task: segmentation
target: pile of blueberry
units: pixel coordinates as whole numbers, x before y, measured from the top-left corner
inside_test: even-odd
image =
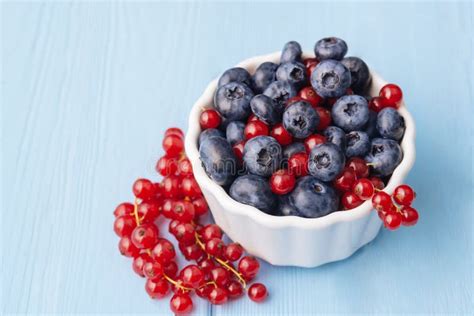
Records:
[[[339,210],[354,208],[372,197],[374,191],[382,190],[393,172],[402,159],[403,153],[399,144],[405,133],[405,120],[397,111],[402,99],[402,91],[397,85],[389,84],[382,88],[378,97],[370,98],[366,94],[371,82],[370,72],[365,62],[357,57],[345,57],[348,49],[344,40],[333,37],[320,39],[314,46],[315,58],[303,59],[300,45],[294,41],[288,42],[283,48],[279,64],[263,62],[252,76],[247,70],[238,67],[229,69],[220,76],[214,98],[214,105],[201,113],[200,120],[202,131],[199,138],[199,152],[203,167],[210,178],[225,189],[232,198],[239,202],[253,206],[266,213],[273,215],[292,215],[310,218],[320,217]],[[372,195],[367,196],[366,186],[372,189]]]

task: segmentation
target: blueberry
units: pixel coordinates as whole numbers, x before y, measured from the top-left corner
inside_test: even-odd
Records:
[[[280,65],[277,70],[276,75],[277,80],[282,81],[287,81],[294,85],[298,89],[299,89],[305,86],[307,81],[306,70],[305,66],[299,62],[287,62]]]
[[[295,87],[287,81],[274,81],[266,88],[263,94],[273,99],[282,111],[285,108],[286,102],[289,99],[296,96],[297,92]]]
[[[324,143],[316,146],[312,149],[309,157],[308,164],[308,168],[311,175],[322,181],[330,181],[334,179],[343,169],[345,164],[345,158],[344,154],[339,147],[334,144],[330,143]]]
[[[237,178],[235,180],[230,187],[229,194],[233,199],[241,203],[253,206],[266,213],[274,213],[277,204],[277,200],[270,188],[268,180],[262,177],[255,175],[245,175]]]
[[[278,66],[277,64],[270,62],[265,62],[261,64],[256,70],[253,76],[254,88],[255,92],[262,93],[272,82],[276,80],[276,73]]]
[[[262,121],[269,125],[273,125],[281,121],[282,112],[278,104],[271,98],[265,95],[261,94],[253,97],[250,103],[251,109],[254,114]]]
[[[301,214],[291,202],[290,203],[289,195],[283,195],[279,197],[279,202],[277,210],[276,215],[283,216],[302,216]]]
[[[201,132],[199,136],[199,144],[201,144],[207,139],[211,137],[220,137],[225,138],[225,136],[223,132],[217,129],[214,129],[210,128],[212,129],[207,129]]]
[[[326,98],[339,97],[343,95],[350,86],[351,82],[351,75],[349,70],[341,63],[335,60],[325,60],[320,62],[313,71],[311,77],[311,85],[320,96]]]
[[[312,176],[306,176],[298,179],[294,190],[289,195],[290,205],[294,206],[297,213],[304,217],[313,218],[321,217],[338,210],[339,200],[337,195],[333,188],[323,182]]]
[[[374,164],[370,167],[375,173],[382,176],[386,176],[391,175],[402,159],[403,155],[402,149],[397,142],[391,139],[376,138],[372,140],[371,145],[369,152],[365,157],[365,160],[369,163]]]
[[[220,113],[225,117],[230,120],[242,120],[246,118],[250,115],[251,111],[250,106],[250,101],[254,95],[251,89],[247,86],[241,83],[235,82],[231,82],[220,87],[216,92],[214,99],[215,106]]]
[[[232,148],[225,138],[221,137],[211,137],[204,140],[199,149],[200,158],[203,166],[207,174],[213,181],[222,186],[230,185],[234,179],[237,169],[237,163]]]
[[[343,151],[345,151],[346,145],[346,136],[344,131],[338,127],[334,126],[330,126],[324,130],[323,134],[326,138],[326,142],[332,143],[336,145]]]
[[[218,87],[220,87],[227,84],[231,82],[235,82],[242,83],[246,85],[250,88],[254,87],[253,86],[253,82],[252,78],[246,69],[239,67],[234,67],[236,68],[231,68],[227,70],[223,73],[219,79],[218,83]]]
[[[273,137],[267,136],[257,136],[247,141],[244,147],[243,160],[250,173],[257,175],[266,177],[271,176],[273,172],[277,170],[280,166],[282,155],[281,145]]]
[[[378,132],[376,128],[377,117],[378,113],[371,110],[369,112],[369,119],[365,126],[363,130],[367,133],[370,138],[374,138],[379,136]]]
[[[245,123],[238,121],[232,121],[227,125],[226,132],[226,137],[228,142],[232,145],[234,145],[244,140],[244,135]]]
[[[347,52],[348,48],[346,42],[340,38],[334,37],[328,37],[320,40],[316,43],[314,48],[315,56],[320,60],[324,60],[331,59],[340,60],[344,57]]]
[[[392,108],[385,108],[378,113],[376,125],[377,130],[382,137],[391,139],[396,140],[401,140],[404,134],[405,130],[405,122],[404,118],[400,115],[396,109]]]
[[[341,61],[344,66],[350,71],[351,75],[351,86],[352,90],[356,93],[360,93],[364,91],[368,87],[370,83],[370,78],[371,80],[369,69],[366,63],[361,59],[357,57],[346,57]]]
[[[341,128],[345,131],[348,132],[356,130],[361,130],[365,125],[368,121],[369,117],[369,113],[368,104],[367,100],[361,96],[357,95],[347,95],[338,99],[332,108],[331,112],[333,121],[335,125]]]
[[[306,150],[304,144],[300,142],[295,142],[291,144],[286,146],[283,150],[283,156],[284,160],[288,160],[291,156],[297,153],[304,152],[305,154]]]
[[[362,131],[353,131],[345,135],[347,144],[345,153],[347,157],[361,156],[362,157],[366,155],[370,149],[370,140],[368,134]]]
[[[299,61],[301,61],[302,50],[300,45],[298,42],[294,41],[290,41],[284,45],[281,56],[280,61],[281,64],[288,62]]]
[[[315,131],[316,128],[319,123],[319,116],[317,112],[312,108],[311,104],[305,101],[296,101],[287,107],[284,112],[283,117],[283,125],[286,130],[292,135],[296,138],[302,139],[305,138]]]

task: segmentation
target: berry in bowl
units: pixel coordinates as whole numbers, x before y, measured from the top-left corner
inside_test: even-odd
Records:
[[[241,244],[251,253],[273,264],[312,267],[346,258],[376,237],[382,225],[392,230],[402,225],[409,226],[417,222],[418,214],[410,205],[415,196],[413,190],[402,183],[415,161],[415,128],[413,120],[403,101],[401,89],[396,85],[387,83],[358,57],[345,57],[348,50],[345,41],[332,37],[319,40],[314,47],[314,55],[302,52],[300,45],[293,41],[286,44],[281,52],[251,58],[226,71],[217,79],[210,83],[191,111],[185,145],[187,154],[193,166],[195,177],[208,203],[214,218],[231,239]]]

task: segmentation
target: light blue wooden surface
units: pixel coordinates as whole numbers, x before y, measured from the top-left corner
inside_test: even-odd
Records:
[[[246,4],[144,3],[2,3],[2,8],[2,254],[2,312],[6,314],[27,313],[85,314],[122,313],[169,314],[168,301],[151,301],[144,292],[143,281],[132,273],[129,260],[121,257],[116,249],[117,239],[112,230],[112,210],[117,203],[131,198],[130,183],[139,176],[155,177],[154,162],[161,153],[160,142],[163,130],[173,124],[185,128],[187,120],[186,114],[207,83],[225,69],[250,56],[277,51],[287,40],[296,39],[309,51],[317,39],[327,35],[336,35],[348,40],[351,54],[363,56],[384,78],[403,86],[406,101],[417,122],[417,163],[407,180],[419,193],[416,205],[422,214],[418,227],[393,233],[383,231],[375,241],[347,260],[316,269],[276,268],[264,263],[260,279],[268,285],[272,295],[264,305],[255,305],[245,298],[222,307],[211,307],[197,299],[196,314],[239,315],[358,313],[473,313],[473,307],[473,92],[473,3],[438,3],[434,2],[394,4],[304,3],[296,5],[272,3]]]

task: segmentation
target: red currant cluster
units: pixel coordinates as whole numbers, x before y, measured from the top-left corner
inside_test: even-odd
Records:
[[[167,154],[159,159],[156,166],[157,172],[164,177],[160,183],[154,183],[147,179],[137,179],[133,185],[135,204],[125,203],[118,205],[114,212],[114,231],[120,237],[119,250],[125,256],[133,258],[132,268],[140,277],[146,277],[145,289],[152,299],[164,298],[171,290],[174,294],[170,301],[171,310],[176,314],[189,313],[193,307],[191,295],[194,291],[199,296],[216,305],[223,304],[229,300],[242,296],[247,287],[247,283],[255,278],[260,268],[259,262],[252,256],[244,256],[244,249],[237,243],[225,244],[222,239],[223,234],[219,226],[212,224],[202,225],[202,216],[208,212],[208,206],[194,178],[191,164],[184,154],[183,133],[179,128],[171,128],[166,131],[162,146]],[[186,260],[195,262],[178,271],[175,246],[161,235],[156,221],[161,216],[170,220],[168,230],[178,241],[179,249]],[[267,288],[262,283],[254,283],[248,289],[248,296],[255,302],[262,302],[267,296]]]
[[[369,102],[369,108],[376,112],[380,112],[383,108],[390,107],[397,109],[399,108],[403,95],[402,91],[400,87],[394,84],[387,84],[381,88],[380,92],[378,97],[372,98]]]

